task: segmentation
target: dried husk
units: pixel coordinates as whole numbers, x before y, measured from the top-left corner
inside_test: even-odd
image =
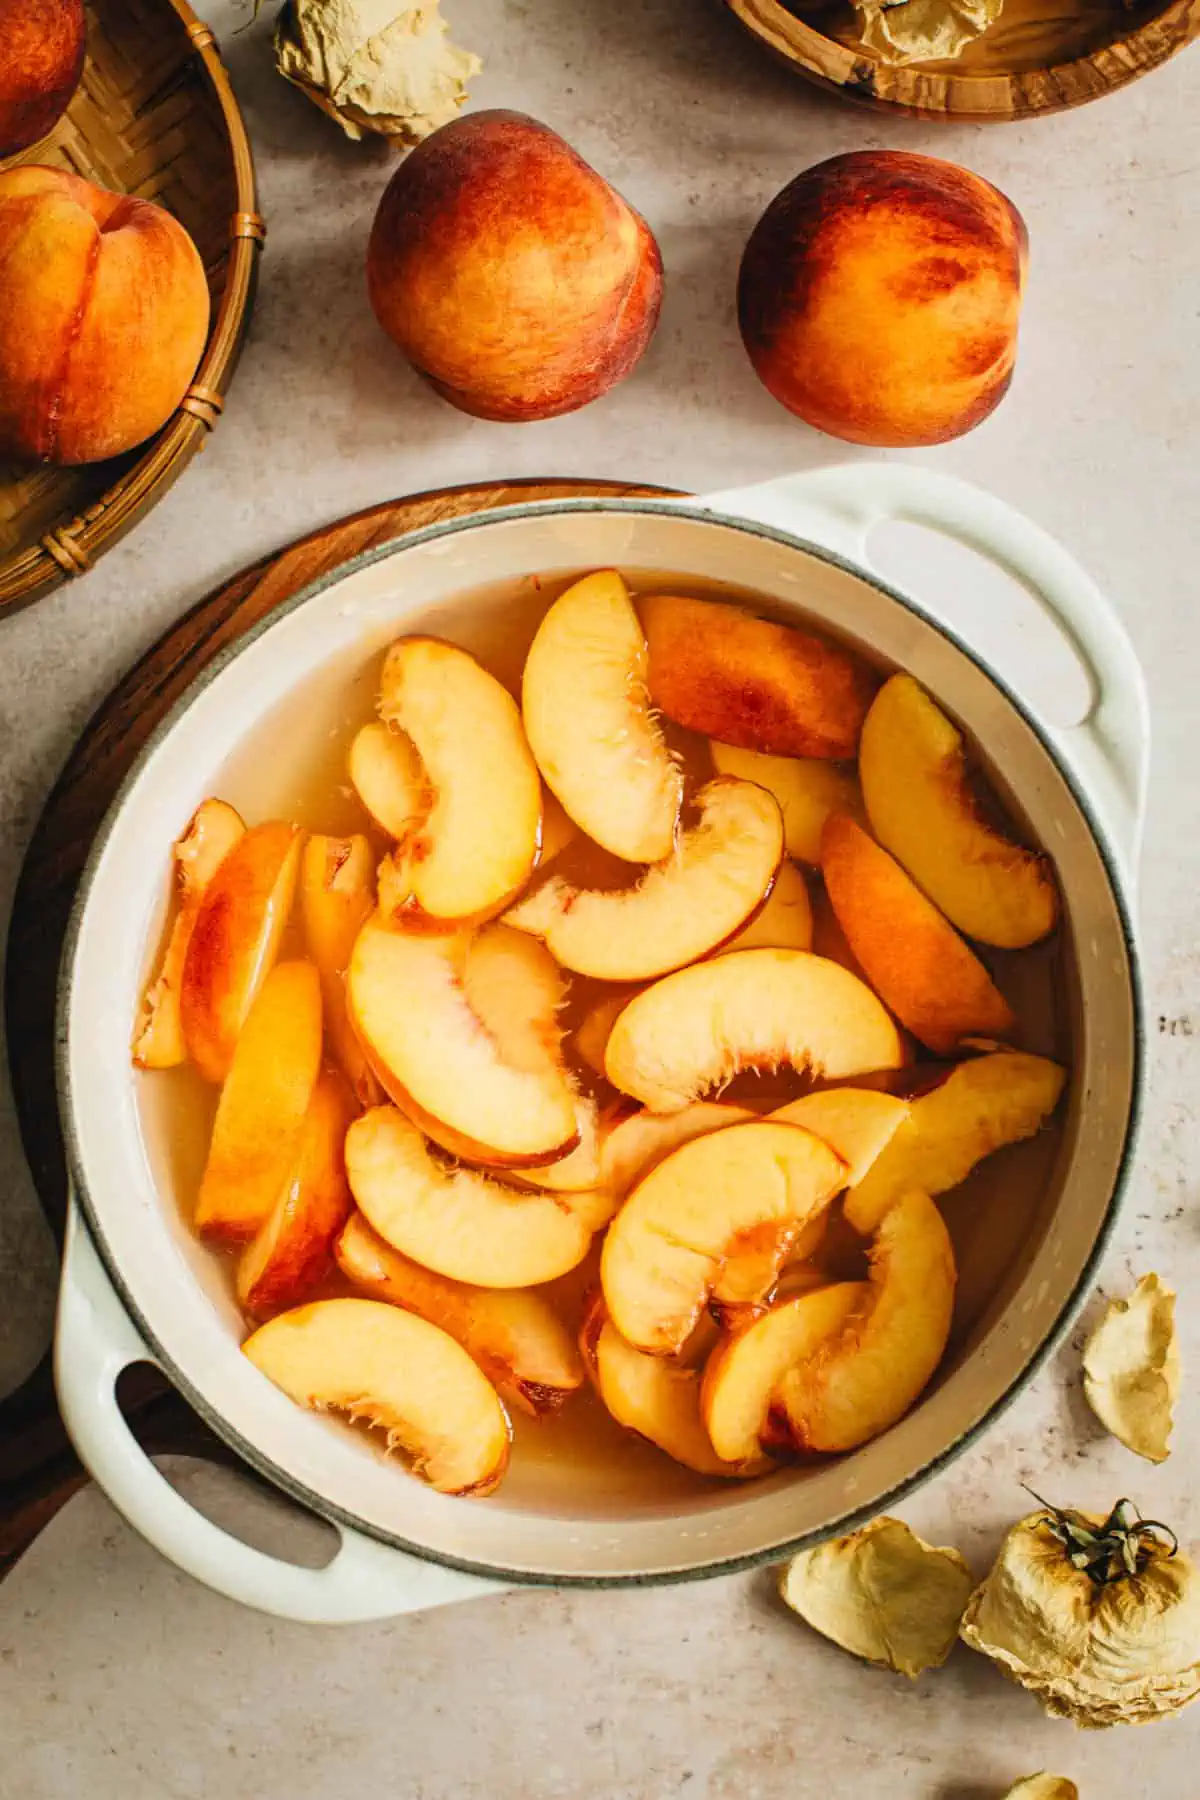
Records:
[[[1079,1800],[1079,1789],[1074,1782],[1066,1778],[1039,1772],[1018,1780],[1006,1793],[1002,1800]]]
[[[997,22],[1004,0],[854,0],[860,19],[860,35],[863,45],[876,53],[882,61],[892,65],[957,58],[964,48]]]
[[[962,1622],[960,1637],[972,1648],[992,1658],[1009,1676],[1035,1694],[1047,1712],[1088,1728],[1151,1721],[1179,1710],[1200,1694],[1200,1582],[1193,1562],[1159,1537],[1162,1528],[1127,1523],[1134,1510],[1123,1501],[1106,1522],[1093,1515],[1042,1510],[1015,1524],[1006,1538],[995,1566],[971,1599]],[[1091,1568],[1073,1565],[1072,1555],[1091,1559]],[[1108,1531],[1121,1514],[1126,1526]]]
[[[1113,1301],[1086,1345],[1083,1360],[1086,1398],[1102,1424],[1130,1450],[1156,1464],[1168,1458],[1174,1406],[1180,1386],[1181,1366],[1174,1321],[1175,1293],[1153,1273],[1143,1277],[1128,1299]]]
[[[394,0],[288,0],[280,13],[275,34],[276,62],[280,72],[341,126],[348,137],[357,140],[372,132],[412,146],[454,117],[467,95],[467,82],[483,67],[480,58],[451,44],[437,1],[401,9]]]
[[[875,1665],[916,1678],[923,1670],[943,1664],[954,1645],[960,1621],[975,1582],[970,1569],[956,1550],[929,1546],[899,1519],[880,1517],[859,1531],[799,1554],[781,1571],[780,1588],[783,1601],[817,1630],[843,1648]]]

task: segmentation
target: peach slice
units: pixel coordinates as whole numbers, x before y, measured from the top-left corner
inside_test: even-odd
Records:
[[[297,826],[275,819],[249,829],[232,845],[205,888],[186,948],[180,980],[180,1021],[188,1054],[207,1081],[222,1082],[229,1069],[237,1039],[253,1003],[276,958],[291,909],[303,836]]]
[[[705,1367],[700,1396],[701,1414],[711,1443],[717,1454],[730,1462],[748,1459],[758,1452],[773,1394],[790,1369],[808,1360],[841,1331],[851,1315],[869,1305],[871,1289],[866,1282],[847,1282],[814,1288],[777,1304],[738,1331],[724,1334]]]
[[[1025,1053],[1000,1051],[959,1063],[939,1085],[911,1102],[908,1115],[874,1165],[863,1175],[854,1177],[845,1202],[846,1220],[863,1236],[872,1234],[890,1205],[904,1192],[915,1187],[934,1196],[955,1188],[980,1160],[1003,1147],[1035,1134],[1052,1114],[1062,1094],[1067,1071],[1049,1059]]]
[[[581,1095],[576,1097],[576,1118],[579,1140],[575,1148],[566,1157],[542,1167],[528,1167],[513,1176],[514,1181],[552,1192],[570,1194],[595,1189],[602,1185],[599,1108],[593,1099]]]
[[[940,1363],[950,1332],[956,1281],[955,1261],[949,1235],[933,1199],[915,1190],[895,1202],[882,1219],[872,1243],[870,1275],[872,1301],[867,1311],[853,1316],[838,1334],[783,1377],[772,1401],[763,1438],[766,1448],[836,1452],[851,1450],[877,1436],[904,1415],[917,1400]]]
[[[539,871],[545,870],[580,836],[579,829],[550,790],[545,788],[542,795],[542,825],[540,849],[537,867]]]
[[[363,726],[353,739],[348,758],[348,775],[368,813],[384,832],[399,843],[405,843],[429,815],[433,799],[420,757],[410,739],[385,723],[376,721]]]
[[[466,652],[439,640],[414,635],[394,642],[384,662],[379,702],[382,721],[407,735],[415,750],[430,794],[427,815],[406,834],[380,869],[380,907],[386,916],[437,930],[478,922],[502,910],[524,884],[536,864],[541,824],[541,783],[513,697]]]
[[[350,1082],[356,1098],[364,1106],[377,1105],[383,1096],[347,1012],[345,977],[358,932],[374,908],[374,860],[367,838],[358,834],[346,840],[314,833],[307,839],[301,859],[299,891],[307,948],[321,976],[325,1029],[335,1057]]]
[[[622,1198],[661,1159],[682,1144],[730,1125],[748,1122],[757,1116],[749,1109],[726,1103],[699,1101],[672,1114],[658,1114],[640,1110],[618,1121],[604,1136],[600,1158],[601,1184]]]
[[[981,962],[888,852],[845,815],[833,815],[827,822],[822,837],[822,866],[829,898],[852,951],[878,995],[918,1039],[937,1054],[953,1053],[962,1038],[974,1034],[1002,1037],[1015,1028],[1015,1016]]]
[[[901,673],[890,678],[875,698],[864,725],[860,750],[860,777],[873,833],[946,917],[968,937],[1003,948],[1021,948],[1040,940],[1054,928],[1059,908],[1047,857],[1011,841],[989,823],[973,792],[962,735],[912,677]]]
[[[843,812],[865,823],[859,784],[852,773],[832,762],[818,758],[773,756],[714,741],[709,745],[716,771],[755,782],[774,795],[782,811],[787,855],[802,862],[819,866],[821,833],[826,819],[832,812]]]
[[[380,1302],[355,1297],[320,1300],[279,1315],[255,1331],[243,1346],[244,1353],[270,1381],[306,1409],[342,1411],[387,1433],[388,1452],[398,1448],[409,1457],[413,1471],[441,1493],[480,1496],[495,1490],[507,1469],[510,1449],[510,1425],[495,1389],[464,1349],[445,1332],[418,1316]]]
[[[406,1258],[383,1241],[356,1212],[347,1222],[334,1248],[338,1264],[344,1275],[369,1297],[396,1305],[437,1325],[463,1346],[506,1402],[537,1418],[557,1411],[584,1382],[584,1371],[574,1341],[548,1301],[538,1292],[510,1291],[468,1286],[432,1272]]]
[[[676,1111],[746,1069],[774,1069],[784,1064],[831,1080],[898,1066],[904,1061],[902,1040],[885,1008],[865,984],[834,963],[805,952],[764,948],[736,952],[668,975],[628,1002],[615,1021],[605,1052],[606,1075],[613,1084],[655,1111]]]
[[[756,1121],[728,1127],[684,1143],[659,1162],[632,1192],[611,1225],[602,1253],[601,1278],[606,1305],[618,1331],[634,1347],[662,1355],[678,1351],[693,1329],[728,1260],[770,1242],[774,1250],[771,1284],[800,1229],[830,1201],[844,1182],[845,1165],[819,1138],[795,1125]]]
[[[631,985],[605,995],[588,1007],[572,1035],[572,1044],[575,1054],[588,1068],[601,1077],[605,1076],[605,1056],[607,1044],[617,1017],[635,994],[644,991],[641,986]]]
[[[354,1197],[369,1224],[390,1245],[426,1268],[457,1281],[498,1288],[518,1288],[550,1281],[576,1267],[587,1253],[593,1234],[583,1208],[576,1210],[570,1199],[510,1188],[474,1169],[455,1168],[435,1161],[420,1130],[396,1108],[384,1106],[364,1114],[350,1127],[345,1144],[347,1174]]]
[[[549,1034],[558,1030],[542,1018],[536,997],[508,1019],[502,1042],[474,1008],[467,989],[468,970],[488,932],[477,940],[411,936],[388,929],[376,916],[364,926],[356,942],[346,983],[352,1022],[386,1091],[443,1147],[470,1160],[514,1167],[543,1164],[570,1153],[578,1141],[576,1101]],[[522,945],[545,956],[541,946],[497,926]],[[477,998],[485,978],[478,964],[475,973]]]
[[[683,794],[683,774],[668,751],[647,699],[647,645],[625,582],[617,572],[606,569],[574,583],[553,603],[538,628],[525,664],[522,695],[526,733],[546,783],[581,830],[613,854],[635,863],[659,863],[671,853]]]
[[[217,1109],[209,1152],[196,1204],[195,1221],[198,1231],[217,1240],[238,1241],[254,1236],[267,1220],[292,1172],[320,1066],[322,1031],[320,980],[313,965],[298,961],[277,964],[267,976],[239,1036]]]
[[[735,935],[769,895],[783,852],[781,815],[773,797],[751,784],[719,777],[696,794],[699,822],[683,833],[670,856],[647,871],[635,888],[625,890],[584,890],[553,876],[506,913],[505,923],[543,939],[556,960],[567,969],[605,981],[643,981],[696,961]]]
[[[814,1092],[770,1112],[770,1119],[800,1125],[826,1141],[846,1165],[846,1182],[849,1187],[862,1181],[910,1116],[910,1104],[889,1094],[865,1088],[841,1087]]]
[[[785,859],[780,866],[769,897],[765,904],[750,921],[718,954],[727,954],[731,951],[763,947],[808,950],[812,947],[812,910],[805,878],[796,865]]]
[[[638,608],[649,651],[649,683],[652,702],[678,724],[727,744],[776,755],[843,760],[855,757],[862,723],[878,681],[865,663],[828,638],[750,615],[742,606],[672,594],[640,598]]]
[[[146,993],[133,1047],[133,1061],[142,1068],[176,1067],[187,1059],[180,1009],[183,964],[203,895],[225,857],[245,832],[245,825],[234,809],[219,799],[205,799],[174,846],[178,907],[156,977]]]
[[[342,1077],[327,1069],[319,1075],[302,1125],[295,1165],[269,1216],[240,1258],[237,1273],[237,1293],[244,1310],[261,1319],[296,1305],[308,1298],[332,1265],[332,1243],[351,1211],[352,1202],[344,1167],[344,1137],[356,1110]]]
[[[602,1298],[595,1296],[585,1316],[579,1342],[594,1386],[609,1413],[619,1424],[643,1437],[681,1465],[703,1476],[734,1478],[754,1477],[772,1466],[753,1443],[748,1456],[736,1462],[723,1461],[716,1454],[706,1432],[700,1409],[701,1370],[664,1357],[647,1355],[625,1342],[608,1318]]]

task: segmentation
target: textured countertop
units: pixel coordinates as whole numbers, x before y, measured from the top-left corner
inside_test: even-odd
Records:
[[[562,473],[715,488],[839,459],[839,447],[790,419],[756,383],[736,336],[731,297],[739,250],[766,200],[807,163],[852,147],[918,148],[962,160],[1006,189],[1030,225],[1032,276],[1015,387],[997,415],[964,441],[911,458],[975,479],[1028,512],[1076,550],[1123,612],[1149,675],[1157,740],[1140,909],[1152,1064],[1143,1152],[1103,1283],[1115,1292],[1152,1266],[1179,1286],[1188,1380],[1170,1463],[1154,1471],[1102,1436],[1081,1402],[1077,1336],[986,1439],[902,1511],[927,1537],[958,1545],[982,1572],[1006,1523],[1022,1512],[1021,1479],[1081,1505],[1131,1492],[1190,1541],[1200,1540],[1200,1336],[1187,1297],[1200,1292],[1200,1245],[1194,1203],[1200,1039],[1200,787],[1195,778],[1196,666],[1195,530],[1200,487],[1200,245],[1194,195],[1200,160],[1200,50],[1095,107],[1028,125],[950,128],[887,120],[819,97],[762,56],[712,0],[451,0],[456,34],[487,59],[475,102],[520,107],[556,126],[646,214],[661,239],[668,278],[663,326],[633,379],[580,415],[513,428],[468,420],[430,395],[383,340],[366,305],[361,266],[369,219],[390,167],[385,154],[351,145],[271,71],[268,18],[209,0],[255,144],[270,235],[253,329],[225,416],[203,456],[150,519],[88,578],[0,627],[0,918],[39,809],[76,733],[118,674],[213,582],[315,525],[378,500],[441,483]],[[167,1566],[90,1490],[71,1503],[0,1590],[0,1795],[5,1800],[339,1800],[360,1792],[404,1800],[799,1800],[985,1800],[1039,1766],[1075,1777],[1086,1800],[1183,1800],[1199,1787],[1200,1713],[1144,1731],[1085,1736],[1054,1722],[966,1650],[914,1686],[859,1666],[779,1611],[765,1574],[655,1592],[511,1594],[393,1623],[330,1632],[277,1623],[216,1598]],[[0,1387],[20,1379],[49,1335],[54,1271],[5,1094],[0,1095]],[[267,1501],[195,1466],[180,1473],[187,1490],[252,1536],[278,1530]],[[944,557],[935,567],[946,601],[975,571]]]

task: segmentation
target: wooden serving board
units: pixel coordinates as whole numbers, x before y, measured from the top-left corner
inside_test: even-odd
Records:
[[[378,506],[330,524],[234,576],[195,606],[132,668],[90,721],[51,794],[26,855],[14,902],[5,975],[5,1005],[11,1076],[24,1148],[44,1212],[61,1243],[66,1214],[67,1175],[57,1107],[54,1043],[55,990],[59,960],[76,888],[97,828],[131,763],[168,710],[211,659],[299,589],[359,554],[424,526],[516,503],[578,496],[627,497],[668,491],[616,483],[560,480],[471,485],[437,490]],[[24,1386],[0,1402],[0,1579],[86,1477],[58,1417],[49,1352]],[[142,1446],[155,1454],[178,1452],[243,1466],[155,1370],[129,1370],[119,1397]]]

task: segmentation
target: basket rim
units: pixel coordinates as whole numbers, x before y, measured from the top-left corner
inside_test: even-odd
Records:
[[[253,154],[245,121],[211,28],[197,16],[188,0],[160,0],[164,10],[174,14],[217,101],[232,157],[236,208],[231,219],[226,272],[203,354],[186,396],[164,426],[141,449],[136,461],[75,517],[51,530],[38,542],[0,560],[0,619],[84,573],[162,497],[190,462],[220,414],[244,339],[253,303],[258,255],[267,229],[257,209],[258,193]],[[19,154],[24,162],[41,147],[37,143]]]
[[[1152,72],[1200,36],[1200,7],[1195,0],[1169,0],[1154,16],[1093,53],[1019,73],[937,72],[917,65],[885,66],[864,51],[847,46],[804,21],[779,0],[724,0],[725,5],[751,34],[802,75],[829,90],[880,108],[947,122],[995,123],[1056,113],[1101,98]],[[1008,106],[985,105],[986,95],[1007,91]],[[885,68],[889,92],[876,91],[876,69]]]

